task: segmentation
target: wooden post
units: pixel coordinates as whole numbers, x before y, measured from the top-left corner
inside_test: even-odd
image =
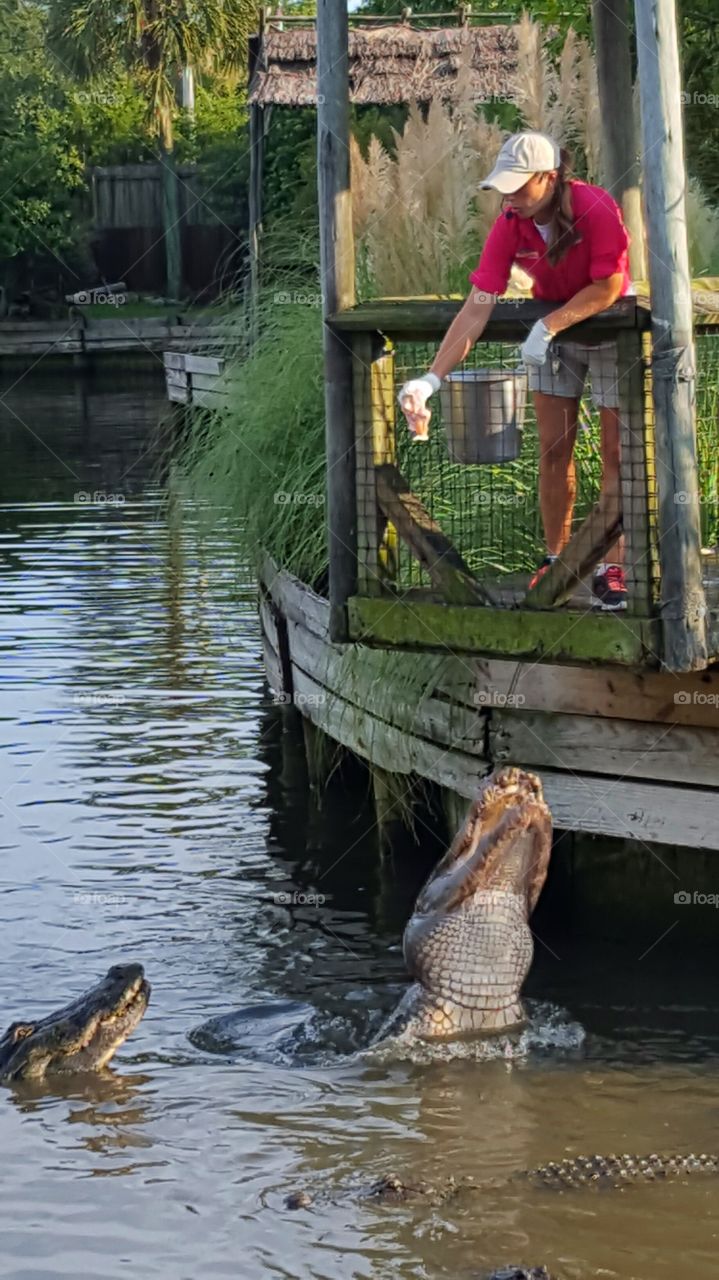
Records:
[[[639,165],[634,133],[629,0],[593,0],[593,17],[598,85],[602,122],[602,162],[606,186],[622,208],[624,220],[631,237],[630,264],[632,279],[646,280],[646,258],[644,246],[644,229],[641,201]]]
[[[688,260],[685,203],[686,177],[680,97],[681,83],[674,0],[635,0],[643,140],[645,204],[647,220],[653,344],[652,374],[656,430],[656,457],[659,498],[659,553],[661,569],[661,615],[663,623],[663,663],[673,672],[700,669],[707,665],[706,606],[702,580],[700,516],[695,418],[695,361],[691,285]]]
[[[349,135],[348,21],[347,0],[318,0],[317,14],[318,162],[318,187],[323,318],[355,303],[355,265],[350,182]],[[336,643],[348,640],[346,601],[356,590],[357,574],[355,476],[352,370],[351,347],[347,340],[324,324],[324,343],[327,491],[327,515],[329,566],[330,638]]]
[[[382,464],[396,462],[395,422],[396,418],[396,405],[394,393],[395,360],[393,351],[387,349],[382,334],[366,332],[348,335],[353,355],[353,399],[354,403],[357,524],[358,591],[364,595],[381,596],[384,580],[395,581],[397,569],[397,531],[378,506],[376,468]]]
[[[253,346],[258,337],[257,312],[260,285],[263,206],[263,185],[265,141],[271,110],[257,103],[251,103],[249,120],[250,164],[248,203],[249,226],[248,230],[250,279],[249,286],[250,316],[250,332]],[[263,5],[260,9],[258,34],[250,37],[248,48],[249,61],[248,82],[251,89],[256,70],[266,70],[265,33],[269,8]]]

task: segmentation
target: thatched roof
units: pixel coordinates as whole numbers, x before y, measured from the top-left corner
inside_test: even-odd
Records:
[[[506,93],[509,80],[516,70],[517,44],[514,27],[497,25],[419,30],[406,24],[365,30],[355,28],[349,32],[349,76],[351,101],[357,104],[391,105],[416,101],[427,102],[437,97],[450,102],[462,57],[470,58],[471,94],[478,102]],[[269,27],[255,42],[249,101],[261,105],[316,106],[316,28],[308,27],[280,30]]]

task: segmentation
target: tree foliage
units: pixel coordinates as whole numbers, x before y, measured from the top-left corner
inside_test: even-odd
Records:
[[[8,6],[3,15],[4,27],[0,55],[0,133],[3,143],[0,153],[0,242],[6,263],[23,255],[48,253],[57,255],[73,245],[77,232],[74,194],[83,184],[82,156],[70,128],[74,106],[60,69],[43,56],[44,14],[32,4]]]

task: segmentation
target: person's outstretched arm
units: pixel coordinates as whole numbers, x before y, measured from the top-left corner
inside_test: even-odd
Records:
[[[443,380],[458,364],[464,361],[486,327],[496,302],[496,295],[486,293],[473,286],[460,311],[452,322],[438,350],[430,371]]]
[[[427,399],[438,390],[442,379],[464,360],[486,326],[496,301],[496,296],[482,291],[472,285],[471,291],[442,341],[429,371],[422,377],[411,380],[402,387],[398,399],[414,437],[418,440],[426,439],[431,412],[427,407]]]

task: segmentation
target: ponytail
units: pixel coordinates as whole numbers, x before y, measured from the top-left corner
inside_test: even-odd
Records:
[[[570,154],[563,146],[560,150],[560,162],[557,172],[557,177],[550,208],[549,234],[546,255],[551,266],[556,266],[564,257],[570,248],[581,239],[574,220],[570,180],[572,172]]]

